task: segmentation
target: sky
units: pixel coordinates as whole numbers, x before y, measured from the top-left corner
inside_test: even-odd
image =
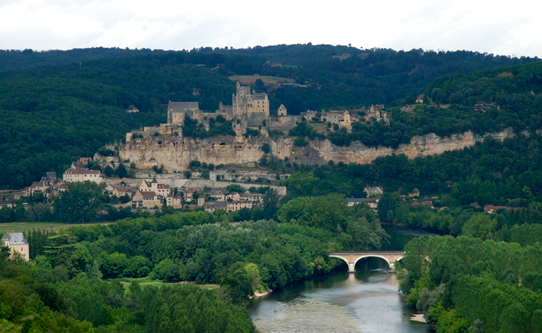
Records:
[[[0,49],[68,50],[73,48],[100,47],[143,48],[173,50],[191,49],[195,47],[225,47],[245,48],[250,46],[304,43],[342,45],[351,45],[360,48],[391,48],[397,50],[420,48],[427,50],[466,50],[505,55],[542,57],[542,0],[495,1],[479,0],[382,0],[378,1],[356,0],[329,1],[281,0],[269,1],[149,0],[0,0]]]

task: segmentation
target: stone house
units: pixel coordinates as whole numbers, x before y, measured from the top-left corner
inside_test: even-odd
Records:
[[[364,192],[366,192],[367,196],[368,197],[372,195],[373,194],[377,196],[379,195],[383,195],[383,191],[382,187],[375,186],[375,187],[366,186],[364,189]]]
[[[169,207],[176,208],[174,209],[179,209],[183,207],[183,197],[179,194],[175,195],[169,194],[166,198],[166,205]]]
[[[10,254],[11,252],[10,258],[13,259],[17,258],[19,256],[24,260],[29,261],[30,257],[29,248],[29,244],[23,233],[8,233],[2,237],[2,245],[10,248]]]
[[[149,209],[162,206],[163,197],[158,195],[154,192],[150,191],[139,191],[132,197],[132,208],[145,208]]]
[[[484,211],[490,214],[496,213],[497,211],[501,209],[508,210],[519,210],[522,208],[520,207],[513,207],[501,206],[487,205],[484,207]]]
[[[4,200],[0,200],[0,209],[4,207],[13,208],[17,206],[15,202],[14,201]]]
[[[228,213],[232,211],[238,211],[244,208],[246,208],[251,209],[253,205],[252,202],[246,201],[233,201],[231,202],[227,202],[227,210],[226,210]]]
[[[193,188],[187,188],[185,193],[184,196],[186,201],[192,201],[195,193],[195,189]]]
[[[226,196],[226,200],[231,199],[233,201],[239,201],[240,199],[240,194],[236,192],[233,192],[231,193]]]
[[[261,203],[263,202],[263,195],[259,193],[252,193],[246,192],[246,193],[239,195],[239,200],[242,201],[258,202]]]
[[[124,186],[120,186],[114,188],[111,194],[118,197],[127,196],[131,198],[134,194],[134,190],[128,187]]]
[[[364,202],[362,198],[350,198],[348,204],[347,202],[347,206],[351,206],[350,207],[360,203]]]
[[[379,200],[380,200],[380,196],[375,197],[371,198],[366,198],[362,199],[363,201],[364,202],[368,204],[371,209],[377,209]]]
[[[225,201],[226,199],[226,197],[223,191],[219,189],[215,189],[208,193],[208,196],[213,198],[217,201]]]
[[[81,168],[68,168],[65,172],[62,179],[66,182],[82,182],[89,181],[94,182],[99,184],[103,182],[103,178],[101,172],[98,170],[92,170]]]
[[[205,211],[212,213],[216,210],[219,209],[225,209],[223,210],[227,211],[227,202],[223,201],[219,202],[214,202],[206,203],[204,206]]]
[[[127,113],[138,113],[139,111],[134,105],[130,105],[126,110]]]
[[[92,158],[88,157],[82,157],[78,160],[74,162],[72,162],[71,167],[72,168],[87,168],[88,164],[92,161]]]
[[[139,189],[140,191],[149,192],[154,192],[158,195],[165,197],[167,197],[171,192],[171,188],[169,184],[161,184],[157,182],[157,181],[155,177],[152,181],[148,181],[144,180],[143,181],[140,185]]]
[[[278,115],[279,117],[283,117],[287,116],[287,111],[286,107],[282,104],[281,104],[278,109]]]
[[[338,124],[340,127],[351,128],[352,124],[350,113],[346,110],[342,111],[336,111],[322,112],[321,115],[321,120],[325,122],[329,122],[333,124]]]

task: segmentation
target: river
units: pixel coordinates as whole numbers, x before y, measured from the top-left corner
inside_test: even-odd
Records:
[[[291,284],[279,291],[274,292],[267,296],[252,300],[248,313],[261,333],[273,332],[390,332],[423,333],[429,332],[429,325],[410,321],[413,312],[405,306],[405,297],[398,292],[398,282],[395,275],[388,273],[387,264],[381,259],[370,258],[360,260],[356,266],[357,273],[339,272]],[[412,238],[434,235],[432,233],[404,228],[385,227],[386,231],[391,237],[390,245],[383,246],[382,250],[403,250],[405,244]]]

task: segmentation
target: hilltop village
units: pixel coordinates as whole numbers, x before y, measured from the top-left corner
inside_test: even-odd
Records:
[[[169,102],[167,113],[167,123],[159,126],[145,127],[128,133],[126,137],[127,142],[147,137],[158,136],[154,133],[162,135],[172,134],[176,136],[183,136],[182,129],[188,117],[192,121],[196,121],[204,126],[206,130],[210,130],[210,124],[222,121],[231,121],[236,137],[249,133],[253,129],[258,129],[263,137],[273,133],[286,134],[299,123],[306,120],[321,123],[329,124],[330,129],[344,128],[350,131],[354,122],[382,121],[385,123],[389,123],[389,116],[382,105],[373,105],[367,111],[365,108],[349,110],[314,111],[308,110],[298,115],[288,115],[287,108],[281,104],[277,110],[275,116],[270,114],[270,105],[268,95],[264,93],[251,92],[251,86],[242,86],[238,80],[236,87],[236,94],[232,94],[232,105],[224,105],[221,101],[216,112],[202,112],[197,102]],[[133,112],[130,107],[126,112]]]

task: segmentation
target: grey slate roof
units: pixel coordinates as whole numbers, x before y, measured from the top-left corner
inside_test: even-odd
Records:
[[[199,106],[198,102],[169,102],[168,109],[169,110],[173,113],[181,113],[186,112],[187,108],[189,110],[195,110],[193,109],[199,110]]]
[[[1,239],[3,240],[7,240],[9,245],[20,245],[29,244],[23,233],[8,233]]]

